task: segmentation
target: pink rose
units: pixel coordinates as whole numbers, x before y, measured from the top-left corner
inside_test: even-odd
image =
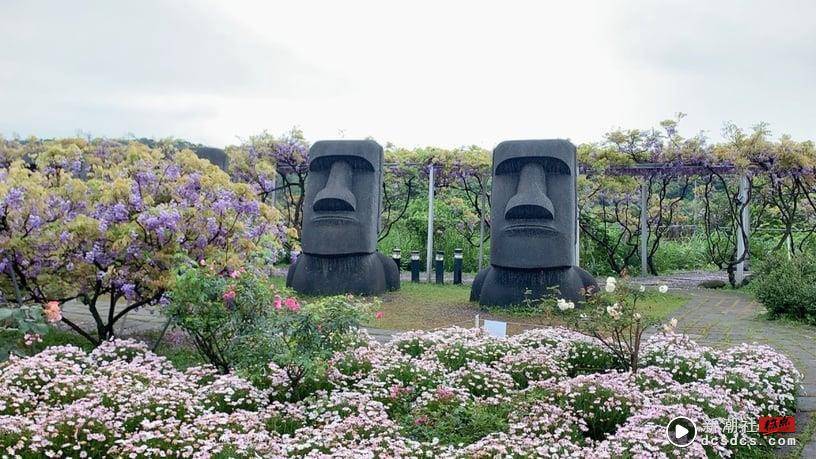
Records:
[[[230,277],[234,279],[240,277],[241,273],[239,271],[235,270],[230,273]]]
[[[229,302],[230,302],[234,300],[236,296],[236,292],[233,290],[226,290],[228,291],[224,292],[223,297],[224,301]]]
[[[290,311],[295,312],[299,311],[300,309],[300,305],[296,299],[291,297],[289,297],[284,301],[285,305]]]
[[[274,302],[274,306],[275,310],[279,310],[282,309],[282,300],[280,296],[279,295],[275,295]]]
[[[385,316],[384,315],[383,311],[377,311],[375,314],[375,318],[377,319],[381,319]]]

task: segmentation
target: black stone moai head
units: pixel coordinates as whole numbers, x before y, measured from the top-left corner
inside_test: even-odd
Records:
[[[317,141],[310,149],[309,174],[306,181],[301,244],[304,253],[318,255],[336,255],[374,253],[376,249],[380,208],[380,192],[382,185],[383,148],[373,140]]]
[[[573,266],[574,262],[577,202],[576,193],[577,161],[575,148],[568,140],[541,140],[506,141],[499,144],[493,151],[493,167],[491,240],[491,264],[500,267],[523,269],[541,269]]]

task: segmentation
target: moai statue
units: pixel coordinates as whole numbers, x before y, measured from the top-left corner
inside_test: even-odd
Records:
[[[202,159],[206,159],[226,172],[228,168],[228,158],[226,153],[223,149],[211,147],[197,147],[194,151],[197,156]]]
[[[478,274],[472,286],[471,299],[483,305],[504,306],[519,304],[527,297],[534,300],[553,295],[573,301],[583,301],[586,290],[596,288],[596,282],[590,274],[574,265],[576,245],[577,185],[577,168],[576,149],[568,140],[546,140],[505,141],[499,144],[493,152],[493,179],[491,201],[491,251],[490,266]]]
[[[349,293],[358,294],[378,294],[399,288],[399,271],[392,260],[376,251],[381,201],[383,148],[374,141],[337,140],[316,142],[310,149],[309,173],[306,181],[301,240],[302,253],[290,267],[287,276],[287,285],[300,293],[322,295]]]

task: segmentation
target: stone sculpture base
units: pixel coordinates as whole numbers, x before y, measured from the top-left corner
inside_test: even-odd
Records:
[[[286,285],[301,293],[311,295],[321,295],[352,294],[373,295],[400,289],[399,271],[393,260],[379,253],[379,252],[368,254],[360,254],[329,256],[302,254],[298,257],[295,263],[290,266],[287,277]]]
[[[586,271],[578,267],[551,268],[545,269],[514,269],[491,266],[478,273],[473,283],[470,297],[471,301],[478,301],[481,305],[492,306],[508,306],[522,304],[526,297],[534,300],[553,296],[575,302],[584,301],[585,297],[584,292],[588,289],[598,288],[595,279]],[[526,289],[532,291],[529,295],[525,296]]]

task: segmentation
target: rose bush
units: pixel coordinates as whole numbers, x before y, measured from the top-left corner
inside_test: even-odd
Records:
[[[224,273],[213,263],[203,259],[198,263],[182,267],[175,276],[172,289],[169,295],[170,301],[164,312],[174,325],[182,329],[192,338],[198,352],[223,373],[227,373],[232,367],[232,357],[239,339],[251,330],[267,313],[275,298],[275,290],[269,283],[255,274],[240,268]]]
[[[25,457],[346,457],[363,455],[367,457],[618,457],[633,454],[639,457],[730,457],[754,447],[727,441],[735,434],[724,431],[724,418],[790,414],[801,377],[788,358],[765,346],[744,344],[728,350],[709,349],[673,333],[660,332],[644,340],[644,355],[661,356],[634,372],[606,371],[575,376],[568,375],[570,350],[578,342],[602,348],[590,338],[565,329],[539,329],[501,340],[474,329],[449,328],[432,332],[412,332],[397,336],[390,344],[379,344],[358,331],[332,343],[322,385],[303,386],[297,398],[280,397],[292,391],[291,374],[277,362],[271,362],[263,386],[235,374],[220,374],[210,366],[178,371],[166,360],[151,353],[145,345],[130,341],[106,341],[89,354],[72,347],[52,347],[30,358],[13,357],[0,367],[0,451]],[[681,449],[666,442],[665,425],[674,415],[683,415],[695,421],[701,433],[690,447]],[[705,362],[706,373],[681,371],[677,365],[692,347]],[[450,370],[447,348],[464,350],[464,363]],[[498,356],[486,360],[471,349],[491,349]],[[758,444],[763,445],[759,435],[748,433]]]

